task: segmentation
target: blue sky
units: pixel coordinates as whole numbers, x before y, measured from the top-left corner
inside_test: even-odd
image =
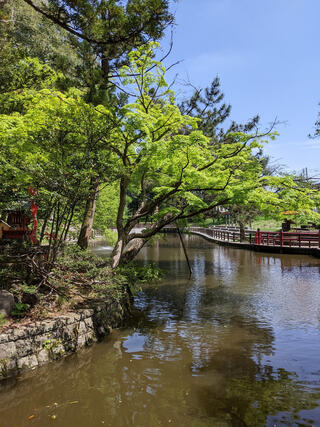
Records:
[[[319,107],[320,97],[320,69],[319,38],[320,0],[180,0],[172,6],[175,10],[177,26],[174,31],[174,47],[169,61],[184,60],[173,69],[181,81],[188,79],[198,87],[207,87],[216,75],[220,77],[222,89],[225,94],[225,101],[232,105],[232,118],[239,122],[244,122],[258,113],[261,117],[261,124],[265,127],[277,117],[283,124],[278,126],[279,137],[266,148],[267,153],[291,170],[300,170],[305,167],[311,170],[320,170],[320,140],[310,140],[307,135],[313,131]],[[177,92],[184,87],[176,87]]]

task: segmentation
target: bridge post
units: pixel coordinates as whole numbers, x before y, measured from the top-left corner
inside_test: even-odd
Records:
[[[261,245],[261,233],[260,228],[258,228],[256,234],[256,244]]]

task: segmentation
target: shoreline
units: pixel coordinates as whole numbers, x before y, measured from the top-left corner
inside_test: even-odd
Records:
[[[120,301],[113,299],[95,302],[88,307],[68,312],[55,318],[50,318],[34,322],[29,325],[17,324],[0,332],[0,381],[12,377],[54,361],[59,360],[87,346],[99,341],[111,333],[113,329],[119,328],[125,325],[131,314],[131,308],[129,296],[125,295]]]

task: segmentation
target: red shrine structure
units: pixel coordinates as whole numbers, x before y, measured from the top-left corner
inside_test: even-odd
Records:
[[[28,227],[31,221],[30,215],[24,210],[18,210],[8,211],[6,221],[0,221],[0,239],[28,240],[30,240],[33,244],[37,243],[36,235],[37,227],[37,216],[38,208],[35,203],[33,199],[31,199],[30,204],[30,209],[32,214],[33,222],[33,228],[31,229]],[[37,190],[30,187],[29,190],[30,195],[34,197],[37,195]]]

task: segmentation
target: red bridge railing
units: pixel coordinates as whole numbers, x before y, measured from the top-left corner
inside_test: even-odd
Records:
[[[274,232],[256,231],[256,241],[255,243],[260,245],[275,246],[303,247],[320,247],[320,232]]]

